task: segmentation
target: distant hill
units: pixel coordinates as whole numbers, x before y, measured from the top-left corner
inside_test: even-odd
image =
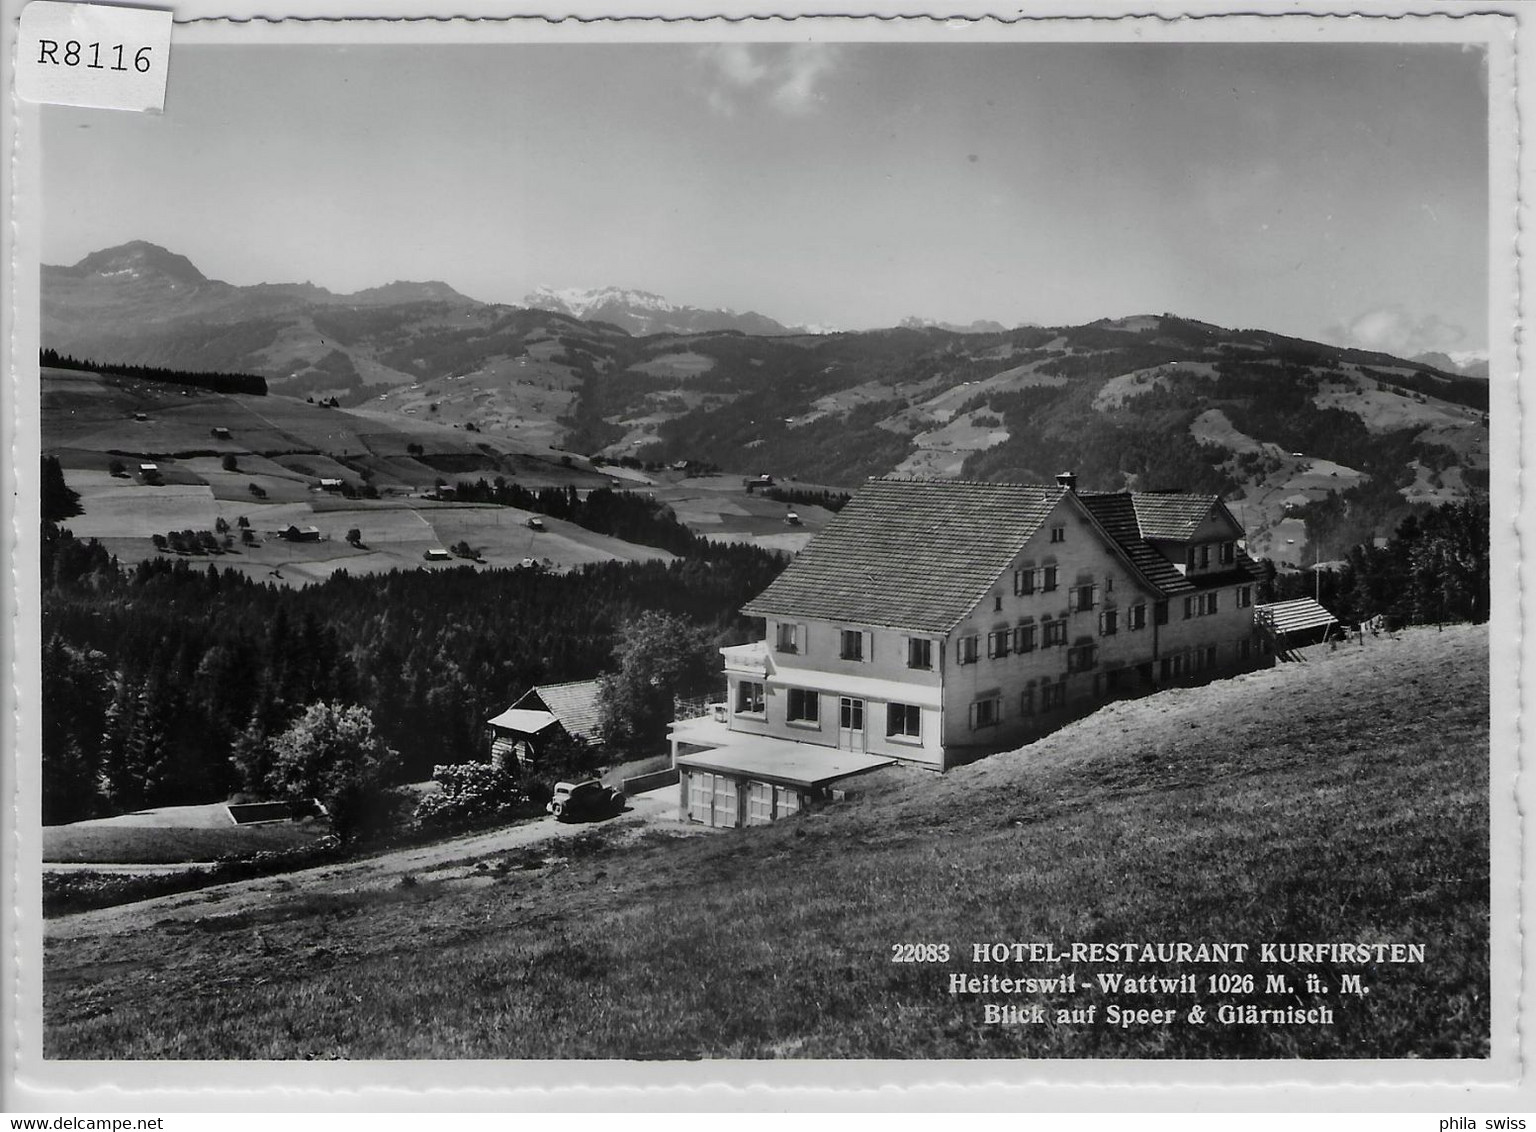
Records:
[[[899,327],[910,329],[935,328],[953,331],[959,333],[998,333],[1009,329],[1001,323],[991,320],[976,320],[968,324],[959,324],[928,319],[917,316],[908,316],[899,323]]]
[[[1450,373],[1468,377],[1485,378],[1489,377],[1489,361],[1486,351],[1458,351],[1454,356],[1441,352],[1432,352],[1416,355],[1412,360],[1426,364]]]
[[[690,311],[641,292],[546,292],[552,311],[478,303],[439,283],[396,283],[345,297],[308,284],[238,287],[205,278],[188,260],[152,245],[136,244],[93,254],[72,267],[43,269],[43,346],[97,361],[261,374],[274,394],[330,399],[402,422],[409,418],[544,446],[658,464],[684,461],[841,487],[887,472],[1030,482],[1073,468],[1085,489],[1178,488],[1223,494],[1249,531],[1251,551],[1295,567],[1340,554],[1351,542],[1387,533],[1411,510],[1466,497],[1488,486],[1488,381],[1440,365],[1161,314],[1099,320],[1084,326],[957,332],[929,325],[840,333],[746,333],[738,328],[634,334],[613,321],[628,307],[663,320]]]
[[[709,310],[673,304],[661,296],[649,292],[611,287],[589,290],[540,287],[525,297],[524,302],[528,307],[611,324],[637,336],[665,333],[682,334],[734,331],[755,335],[780,335],[800,332],[800,328],[789,328],[771,318],[751,311],[743,313],[721,308]]]

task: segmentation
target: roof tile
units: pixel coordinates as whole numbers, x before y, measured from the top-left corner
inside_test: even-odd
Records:
[[[1218,496],[1210,494],[1157,493],[1128,492],[1133,504],[1141,536],[1148,539],[1188,540],[1218,502]]]
[[[1143,534],[1135,501],[1135,493],[1119,492],[1115,493],[1083,493],[1078,497],[1090,513],[1122,549],[1142,575],[1161,592],[1170,595],[1193,591],[1194,587],[1170,561],[1147,541]]]
[[[743,608],[748,616],[799,617],[931,632],[947,632],[967,614],[1008,567],[1067,491],[1061,487],[887,477],[869,481],[764,592]]]
[[[568,734],[595,739],[600,737],[598,696],[599,680],[591,680],[551,685],[536,686],[535,690],[550,712],[558,718]]]

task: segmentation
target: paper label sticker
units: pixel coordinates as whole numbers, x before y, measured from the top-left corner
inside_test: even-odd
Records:
[[[172,18],[171,11],[48,0],[34,0],[21,12],[16,72],[17,94],[30,102],[137,111],[160,111],[164,108]]]

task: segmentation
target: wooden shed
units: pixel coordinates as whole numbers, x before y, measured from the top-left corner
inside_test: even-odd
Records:
[[[499,766],[514,760],[524,766],[534,763],[552,741],[561,737],[594,746],[601,741],[598,680],[590,680],[532,687],[508,708],[486,723],[492,739],[492,759]]]
[[[1340,624],[1331,612],[1311,598],[1300,598],[1287,601],[1255,606],[1254,618],[1256,626],[1270,635],[1277,651],[1283,653],[1289,650],[1324,641],[1342,631]]]

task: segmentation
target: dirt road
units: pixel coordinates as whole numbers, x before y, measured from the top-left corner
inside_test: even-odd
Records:
[[[44,924],[45,939],[74,939],[144,928],[168,920],[200,918],[214,912],[225,915],[256,907],[269,908],[289,894],[341,893],[391,887],[408,875],[420,880],[481,880],[476,865],[492,861],[498,854],[547,845],[558,856],[559,843],[599,829],[616,837],[632,836],[644,827],[670,827],[681,833],[701,832],[702,827],[677,822],[677,786],[632,796],[625,814],[603,823],[563,824],[550,817],[515,826],[425,846],[401,849],[365,859],[207,887],[192,891],[50,919]]]

